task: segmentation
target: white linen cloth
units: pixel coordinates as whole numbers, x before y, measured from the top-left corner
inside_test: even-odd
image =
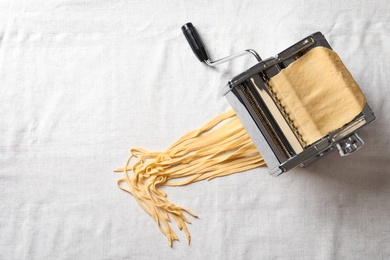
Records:
[[[0,1],[0,259],[390,259],[390,140],[389,135],[390,59],[390,2],[386,0],[364,1],[280,1],[139,1],[133,0],[111,1],[77,1],[71,0],[49,1]],[[359,132],[366,145],[354,155],[341,159],[336,152],[308,168],[297,168],[277,178],[268,175],[266,167],[184,187],[165,189],[171,202],[186,207],[200,216],[189,227],[193,242],[188,247],[183,233],[177,230],[180,239],[171,249],[152,219],[141,209],[130,195],[118,189],[115,182],[122,174],[112,172],[113,168],[124,165],[130,147],[137,146],[152,150],[162,150],[182,134],[198,127],[219,113],[228,109],[229,105],[219,92],[228,79],[255,64],[253,57],[244,57],[214,69],[198,62],[179,28],[187,22],[192,22],[200,33],[213,60],[252,47],[264,58],[272,56],[312,33],[321,31],[344,62],[362,89],[378,120]]]

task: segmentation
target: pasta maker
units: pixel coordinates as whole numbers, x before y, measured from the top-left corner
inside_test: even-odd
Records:
[[[215,61],[210,60],[203,43],[196,29],[190,22],[182,26],[182,30],[193,51],[199,60],[210,66],[215,66],[247,54],[251,54],[257,59],[257,63],[253,66],[229,80],[222,88],[222,92],[229,102],[258,150],[263,157],[269,169],[270,175],[277,176],[297,166],[305,167],[333,151],[338,149],[340,156],[346,156],[356,151],[364,145],[363,140],[358,136],[357,131],[374,120],[375,116],[368,104],[366,103],[361,113],[348,123],[307,146],[303,146],[294,132],[287,119],[279,108],[277,103],[267,87],[268,80],[313,48],[320,46],[332,49],[322,33],[317,32],[305,38],[273,57],[262,60],[255,50],[248,49]]]

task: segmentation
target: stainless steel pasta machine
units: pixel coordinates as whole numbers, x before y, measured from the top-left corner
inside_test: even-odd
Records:
[[[262,60],[255,50],[249,49],[215,61],[210,60],[203,43],[196,29],[190,22],[182,26],[182,30],[193,51],[199,60],[210,66],[215,66],[247,54],[253,55],[257,59],[257,63],[253,66],[229,80],[223,87],[223,94],[232,106],[247,132],[268,166],[270,175],[277,176],[297,166],[305,167],[336,149],[342,157],[356,151],[365,144],[356,132],[374,120],[375,116],[368,104],[366,103],[361,113],[350,122],[307,146],[302,145],[285,116],[278,106],[272,94],[267,87],[267,82],[285,68],[313,48],[320,46],[332,49],[322,33],[317,32],[305,38],[273,57]]]

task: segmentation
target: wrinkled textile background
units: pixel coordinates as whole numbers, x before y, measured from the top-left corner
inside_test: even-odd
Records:
[[[0,1],[0,259],[390,259],[390,150],[389,146],[390,48],[390,5],[387,0],[367,1],[206,1],[77,1],[71,0],[43,1]],[[344,159],[333,153],[309,168],[299,168],[277,178],[269,176],[265,167],[223,178],[182,187],[165,189],[171,202],[188,208],[200,216],[188,226],[192,236],[191,246],[186,245],[184,234],[178,231],[180,240],[171,249],[153,221],[137,204],[131,196],[118,189],[115,182],[122,174],[112,172],[113,168],[124,165],[130,147],[137,146],[152,150],[162,150],[183,133],[199,127],[209,119],[230,107],[219,92],[228,79],[253,65],[255,61],[250,55],[216,68],[207,67],[195,58],[179,28],[189,20],[197,27],[213,60],[251,47],[264,58],[272,56],[313,32],[322,31],[360,85],[377,117],[375,122],[359,132],[366,144],[362,150]]]

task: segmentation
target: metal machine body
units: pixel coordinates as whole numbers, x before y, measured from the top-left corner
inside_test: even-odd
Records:
[[[331,49],[324,36],[319,32],[313,34],[300,41],[273,57],[264,60],[253,50],[247,50],[216,61],[211,61],[208,57],[204,45],[192,24],[188,22],[182,29],[196,56],[203,62],[211,66],[217,65],[246,54],[253,54],[259,63],[229,80],[227,84],[223,86],[222,92],[233,108],[256,147],[265,160],[271,175],[277,176],[297,166],[305,167],[319,159],[323,156],[337,149],[341,157],[350,154],[362,147],[364,143],[361,138],[357,135],[357,131],[375,119],[375,115],[366,102],[363,111],[350,122],[339,129],[324,136],[309,146],[303,147],[281,111],[267,87],[267,81],[314,47],[321,46]]]

